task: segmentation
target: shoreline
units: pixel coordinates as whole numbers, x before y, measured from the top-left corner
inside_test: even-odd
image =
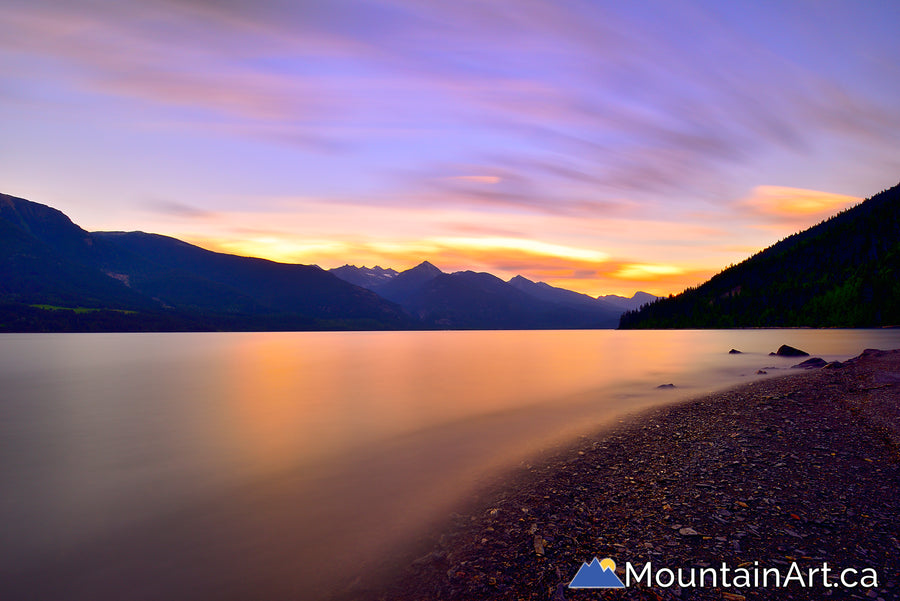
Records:
[[[492,599],[749,599],[892,599],[900,596],[900,426],[900,351],[867,351],[838,369],[821,369],[761,380],[672,405],[644,411],[531,465],[524,465],[471,500],[465,510],[421,544],[418,558],[377,581],[353,583],[334,595],[335,600]],[[615,559],[621,579],[626,561],[639,568],[648,562],[670,569],[749,565],[787,569],[793,562],[805,571],[826,563],[836,568],[875,569],[878,585],[848,588],[831,578],[831,588],[818,579],[808,588],[794,583],[786,588],[672,587],[636,585],[615,592],[567,589],[580,565],[594,557]]]

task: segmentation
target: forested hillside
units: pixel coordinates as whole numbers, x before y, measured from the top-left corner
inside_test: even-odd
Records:
[[[875,196],[809,229],[791,236],[741,263],[724,270],[697,288],[690,288],[675,296],[660,299],[638,310],[625,313],[620,320],[620,328],[709,328],[799,326],[824,327],[873,327],[900,324],[900,184]]]

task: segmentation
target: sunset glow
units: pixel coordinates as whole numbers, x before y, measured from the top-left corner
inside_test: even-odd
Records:
[[[414,2],[246,3],[14,0],[0,6],[0,120],[7,143],[0,152],[0,191],[54,206],[89,230],[143,230],[174,236],[213,250],[337,268],[345,263],[406,269],[427,259],[445,271],[487,270],[505,279],[518,274],[593,295],[676,292],[900,180],[900,94],[898,10],[892,3],[677,3],[565,2],[420,3]]]
[[[778,215],[788,216],[829,215],[860,202],[861,198],[824,192],[773,186],[761,186],[756,189],[753,197],[747,202],[762,212]]]

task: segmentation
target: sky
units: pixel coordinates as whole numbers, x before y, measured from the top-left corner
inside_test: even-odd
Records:
[[[349,264],[407,269],[426,259],[448,272],[472,268],[507,278],[517,275],[590,294],[676,293],[780,240],[900,181],[900,3],[889,0],[708,2],[563,0],[370,0],[78,0],[2,0],[0,9],[0,191],[54,206],[87,230],[140,230],[170,235],[218,251],[331,267]]]

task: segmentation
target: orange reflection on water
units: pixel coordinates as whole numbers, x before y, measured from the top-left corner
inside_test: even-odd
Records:
[[[227,356],[227,369],[223,374],[223,420],[240,462],[252,464],[253,469],[272,470],[284,466],[301,451],[313,453],[315,439],[314,422],[297,414],[298,394],[305,390],[305,384],[314,381],[310,371],[315,367],[297,356],[296,347],[277,337],[253,335],[234,347]],[[312,389],[303,398],[307,406],[314,406],[317,397]]]
[[[665,373],[682,370],[693,353],[690,334],[672,334],[684,352],[672,353],[672,347],[655,344],[650,334],[635,333],[614,338],[569,332],[436,332],[397,336],[387,332],[309,333],[299,345],[296,336],[280,333],[252,334],[230,347],[222,377],[221,423],[235,461],[249,468],[268,471],[317,461],[332,453],[458,421],[502,413],[550,399],[562,403],[568,396],[597,387],[597,383],[645,371]]]

